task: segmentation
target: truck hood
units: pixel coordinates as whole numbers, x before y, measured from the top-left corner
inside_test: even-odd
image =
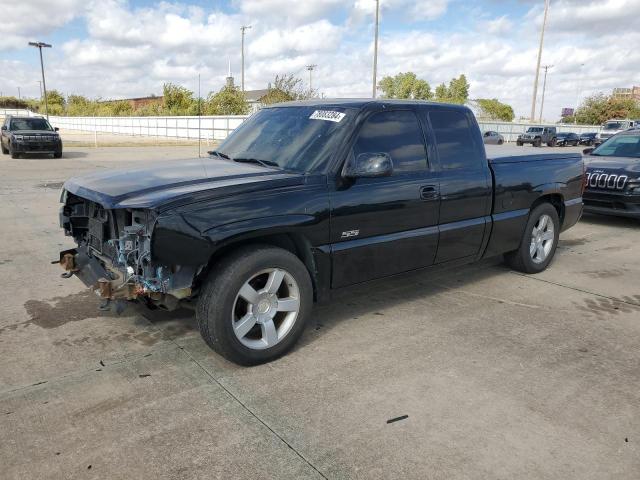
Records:
[[[640,158],[622,157],[612,157],[584,156],[586,170],[590,172],[594,171],[628,175],[631,178],[640,177]]]
[[[161,209],[215,197],[219,197],[243,192],[261,190],[300,184],[304,183],[304,175],[272,169],[257,165],[207,158],[164,163],[144,168],[99,172],[70,179],[63,186],[64,190],[83,198],[96,202],[108,209],[121,208],[148,208]]]

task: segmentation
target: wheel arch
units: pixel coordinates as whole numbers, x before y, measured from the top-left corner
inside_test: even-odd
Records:
[[[211,255],[207,263],[199,274],[194,280],[194,284],[198,285],[214,270],[217,263],[234,251],[252,245],[267,245],[283,249],[295,255],[305,266],[310,276],[313,288],[314,300],[318,300],[318,293],[320,289],[318,277],[318,268],[311,243],[304,235],[298,232],[285,232],[269,233],[265,232],[249,236],[236,238],[225,243],[215,250]]]
[[[558,192],[549,192],[543,194],[534,201],[529,210],[532,211],[538,206],[544,203],[549,203],[555,208],[558,215],[561,229],[564,222],[565,212],[564,198],[562,194]]]

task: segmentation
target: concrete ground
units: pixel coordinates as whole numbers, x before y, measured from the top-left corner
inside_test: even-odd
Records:
[[[62,280],[59,266],[50,264],[60,249],[73,246],[57,226],[58,190],[63,179],[90,171],[193,156],[193,147],[83,149],[70,147],[62,160],[43,158],[13,160],[0,156],[0,409],[0,478],[7,479],[256,479],[598,479],[640,479],[640,271],[638,263],[640,223],[623,219],[588,216],[562,236],[556,258],[549,270],[533,277],[510,272],[496,260],[436,275],[422,274],[360,286],[330,305],[318,308],[301,342],[290,355],[266,365],[246,369],[227,362],[209,350],[199,336],[190,312],[157,313],[129,310],[119,317],[97,311],[98,301],[77,279]]]

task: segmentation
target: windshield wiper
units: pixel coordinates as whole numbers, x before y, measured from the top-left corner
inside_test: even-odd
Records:
[[[230,160],[231,158],[226,154],[222,152],[214,150],[206,152],[210,155],[214,155],[224,159]]]
[[[249,163],[258,164],[265,167],[271,168],[275,167],[276,168],[281,169],[280,165],[277,162],[269,160],[265,160],[254,158],[233,158],[233,161],[241,163]]]

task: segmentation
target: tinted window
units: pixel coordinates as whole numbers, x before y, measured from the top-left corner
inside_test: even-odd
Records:
[[[416,115],[410,111],[388,111],[374,114],[367,119],[360,131],[353,152],[356,157],[363,153],[387,153],[393,161],[394,172],[403,172],[427,169],[427,158],[422,133]]]
[[[473,129],[470,124],[466,113],[454,110],[442,110],[438,109],[430,112],[429,115],[435,135],[437,148],[442,169],[470,168],[468,167],[477,168],[480,164],[481,158],[479,154],[479,150],[476,146],[472,134]]]
[[[302,106],[298,107],[276,107],[262,109],[244,122],[219,146],[218,150],[234,159],[251,158],[272,162],[285,169],[308,172],[319,170],[324,167],[345,134],[349,132],[353,114],[353,110],[339,107]]]
[[[16,118],[11,120],[11,130],[54,130],[50,125],[46,119],[34,117],[35,118]]]

